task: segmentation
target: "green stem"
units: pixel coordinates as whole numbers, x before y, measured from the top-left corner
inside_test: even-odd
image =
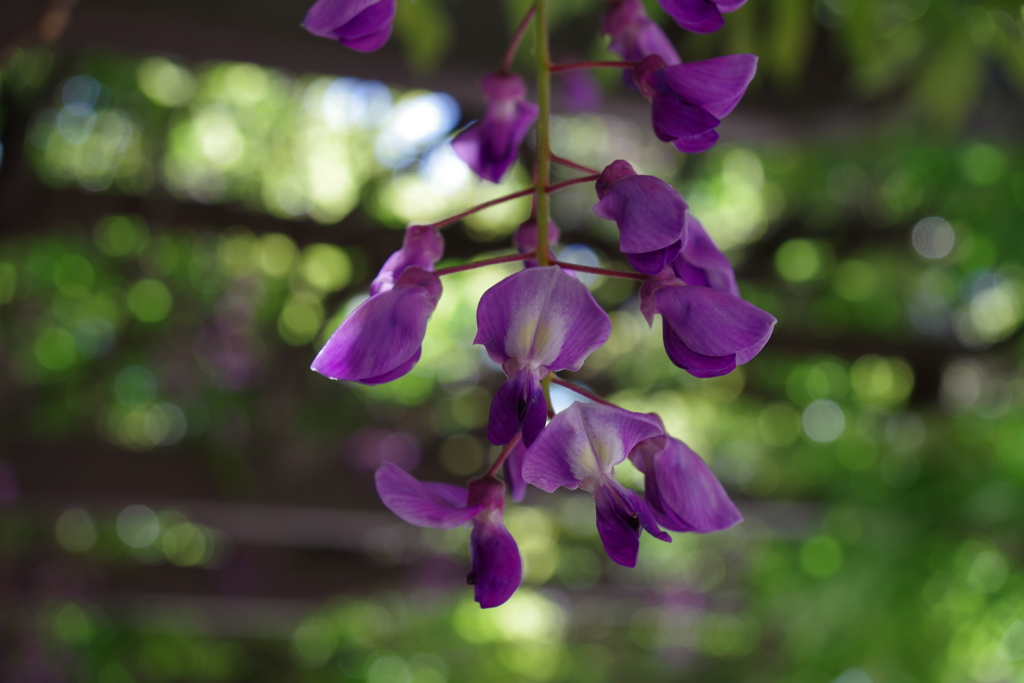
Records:
[[[537,0],[535,21],[537,30],[537,38],[536,49],[538,65],[537,78],[537,92],[539,111],[537,126],[536,222],[538,229],[537,241],[538,247],[537,259],[540,266],[547,266],[550,262],[550,254],[548,240],[548,226],[550,218],[550,207],[548,194],[546,190],[550,182],[551,151],[550,146],[550,60],[548,34],[548,0]]]

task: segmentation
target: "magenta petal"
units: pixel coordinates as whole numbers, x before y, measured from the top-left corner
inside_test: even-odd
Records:
[[[680,257],[672,263],[675,274],[684,282],[689,285],[709,287],[738,297],[740,294],[732,265],[722,252],[716,246],[699,221],[691,215],[687,224],[688,239]]]
[[[724,25],[724,19],[718,7],[710,0],[659,0],[659,4],[681,27],[696,33],[710,33],[716,31]]]
[[[312,369],[330,378],[372,384],[394,379],[410,369],[419,355],[428,319],[436,306],[441,290],[440,280],[431,273],[415,267],[407,269],[394,289],[372,296],[355,310],[337,329],[313,361]]]
[[[728,529],[744,519],[718,480],[699,455],[678,439],[667,438],[663,449],[656,453],[647,455],[645,470],[645,498],[661,525],[673,531],[704,533]],[[642,443],[635,451],[642,449]]]
[[[711,130],[696,135],[686,136],[681,136],[671,141],[673,146],[681,152],[690,154],[694,154],[706,151],[715,145],[720,136],[715,130]]]
[[[597,303],[585,285],[553,266],[524,269],[501,281],[482,295],[477,312],[478,332],[473,342],[484,346],[492,360],[503,365],[513,360],[517,366],[532,366],[540,376],[548,371],[578,370],[587,356],[607,341],[611,331],[610,318]]]
[[[674,141],[678,138],[696,138],[703,140],[721,121],[699,105],[682,100],[677,94],[656,92],[652,101],[652,119],[654,131],[657,137],[664,141]]]
[[[663,317],[664,324],[671,329],[687,347],[699,354],[707,356],[724,356],[736,354],[738,363],[746,362],[760,351],[770,336],[776,320],[772,315],[737,297],[711,288],[687,286],[671,286],[661,288],[654,293],[656,307]]]
[[[594,212],[601,218],[615,221],[620,231],[620,250],[625,254],[645,254],[665,249],[677,243],[685,242],[687,205],[677,191],[665,182],[652,176],[636,175],[616,181],[605,190],[604,196],[594,207]],[[650,273],[659,273],[664,264]]]
[[[527,452],[523,470],[524,480],[547,492],[552,492],[560,487],[574,489],[584,482],[597,487],[610,477],[614,466],[623,460],[638,442],[662,433],[662,427],[656,418],[611,406],[576,402],[569,408],[555,416]]]
[[[475,586],[475,599],[482,608],[495,607],[505,603],[520,585],[522,576],[522,563],[516,542],[502,523],[485,521],[478,519],[474,523],[470,539],[471,570],[467,579],[470,584]]]
[[[625,506],[621,500],[605,487],[599,487],[594,492],[597,516],[597,529],[606,553],[615,563],[628,567],[636,567],[639,550],[639,537],[641,533],[641,523],[632,510]]]
[[[488,438],[494,445],[503,445],[509,443],[518,431],[522,430],[522,440],[528,448],[544,428],[547,420],[547,405],[539,379],[526,367],[514,372],[502,385],[492,400],[489,416],[487,431]]]
[[[392,463],[385,463],[376,471],[375,482],[377,491],[384,505],[406,522],[418,526],[445,529],[457,528],[474,517],[483,509],[483,505],[467,506],[468,492],[466,488],[435,482],[422,482]]]
[[[507,457],[503,467],[504,478],[508,487],[511,498],[516,502],[520,502],[524,499],[526,491],[526,483],[522,471],[527,451],[527,448],[520,439],[512,449]]]
[[[303,22],[302,26],[315,35],[337,40],[350,49],[366,52],[380,48],[389,38],[395,13],[396,0],[318,0],[310,9]]]
[[[624,254],[629,262],[637,272],[644,274],[650,275],[659,273],[671,262],[678,257],[682,250],[682,243],[678,241],[666,248],[655,251],[642,254]]]
[[[729,114],[741,100],[756,72],[757,56],[750,54],[735,54],[666,67],[663,72],[666,85],[675,93],[687,101],[699,105],[712,115],[720,119]]]
[[[414,225],[407,228],[401,249],[393,253],[387,260],[372,283],[369,290],[371,295],[390,290],[406,268],[414,266],[431,271],[438,260],[444,255],[444,240],[438,228],[432,226]]]
[[[611,37],[609,49],[628,61],[638,61],[649,55],[655,54],[661,57],[668,64],[677,64],[681,61],[673,45],[658,25],[648,17],[640,0],[623,0],[611,5],[602,22],[601,32]]]

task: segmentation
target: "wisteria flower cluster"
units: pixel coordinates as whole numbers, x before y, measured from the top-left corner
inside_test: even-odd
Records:
[[[537,0],[524,17],[498,70],[482,79],[487,113],[452,140],[453,149],[480,178],[497,184],[519,157],[523,142],[535,126],[537,139],[533,186],[434,224],[409,226],[401,249],[390,256],[371,285],[369,298],[344,320],[315,358],[312,368],[326,377],[374,385],[406,375],[419,360],[427,323],[442,294],[441,278],[450,273],[505,262],[521,262],[523,268],[481,294],[475,340],[507,376],[492,398],[487,438],[503,450],[486,472],[463,486],[421,481],[390,462],[376,472],[376,488],[384,504],[402,519],[417,526],[450,529],[472,522],[470,583],[482,608],[503,604],[521,584],[522,564],[516,542],[503,523],[507,495],[521,502],[529,485],[550,493],[560,488],[586,490],[595,499],[598,534],[610,559],[623,566],[636,566],[642,532],[669,543],[668,531],[704,533],[730,528],[743,518],[713,473],[685,443],[667,434],[659,416],[628,411],[558,376],[561,371],[576,371],[611,335],[612,321],[574,272],[585,271],[640,281],[640,309],[649,322],[661,314],[665,352],[675,365],[698,378],[722,376],[752,359],[768,343],[776,318],[741,298],[733,269],[673,186],[656,177],[640,174],[626,160],[613,160],[599,172],[550,152],[550,75],[587,68],[620,68],[630,85],[651,101],[652,125],[657,137],[685,153],[701,153],[717,143],[719,122],[738,105],[756,71],[755,55],[733,55],[684,64],[662,29],[646,15],[640,0],[610,0],[600,28],[623,61],[550,63],[547,32],[547,0]],[[549,193],[580,183],[595,183],[595,215],[617,224],[620,250],[635,272],[615,271],[560,262],[553,252],[560,235],[549,214]],[[440,230],[479,209],[527,194],[535,195],[533,216],[515,232],[515,254],[435,270],[445,248]],[[310,31],[362,52],[377,49],[389,38],[396,0],[317,0],[303,24]],[[682,28],[699,33],[715,31],[746,0],[658,0]],[[510,69],[519,44],[532,23],[537,28],[537,103],[529,101],[525,80]],[[556,414],[549,397],[550,383],[566,386],[587,398]],[[643,494],[621,485],[614,468],[628,458],[644,474]],[[555,185],[549,180],[552,163],[587,174]]]

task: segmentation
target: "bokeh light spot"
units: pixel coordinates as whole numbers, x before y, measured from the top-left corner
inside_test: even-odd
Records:
[[[804,411],[802,417],[802,423],[804,431],[809,438],[820,443],[829,443],[838,439],[842,434],[845,428],[845,418],[842,408],[833,401],[821,399],[812,402]]]
[[[170,313],[173,302],[173,297],[170,291],[163,282],[153,279],[144,279],[134,284],[128,292],[127,301],[128,308],[139,321],[149,323],[154,323],[163,320]]]
[[[116,521],[116,529],[119,537],[125,544],[135,548],[143,548],[153,543],[160,536],[161,527],[157,515],[149,508],[143,505],[130,505],[120,512]]]

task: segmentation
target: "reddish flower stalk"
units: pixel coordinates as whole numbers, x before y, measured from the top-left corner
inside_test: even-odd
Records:
[[[600,172],[596,170],[577,163],[559,156],[552,154],[551,161],[560,165],[577,170],[590,174],[599,174]]]
[[[483,476],[483,478],[494,477],[512,451],[521,439],[521,432],[518,432],[508,444],[506,444],[499,456]]]
[[[521,254],[516,254],[475,261],[456,266],[435,270],[433,275],[442,276],[497,264],[525,260],[536,257],[536,252],[532,252]]]
[[[536,12],[536,6],[531,6],[520,23],[515,32],[503,59],[500,73],[507,74],[510,72],[512,62],[525,35],[530,23]]]
[[[587,273],[606,276],[643,281],[647,276],[637,273],[585,266],[572,263],[569,263],[555,260],[551,263],[565,269],[574,270]]]
[[[569,186],[584,183],[595,182],[600,174],[595,174],[589,176],[567,180],[547,187],[546,192],[551,193]]]
[[[585,61],[581,62],[575,62],[551,65],[550,73],[558,73],[576,70],[599,68],[633,68],[637,63],[633,61]]]
[[[573,383],[558,377],[552,374],[552,383],[565,387],[593,401],[601,404],[615,407],[615,404]]]

